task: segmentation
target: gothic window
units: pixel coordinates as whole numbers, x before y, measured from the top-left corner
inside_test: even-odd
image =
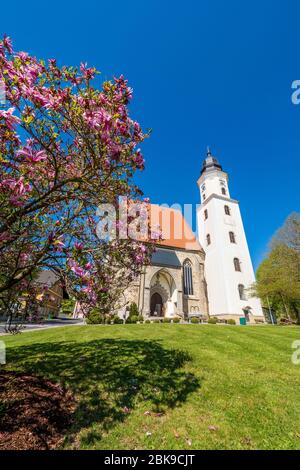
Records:
[[[208,212],[207,208],[204,212],[204,219],[207,220],[208,218]]]
[[[225,195],[226,195],[226,190],[223,186],[221,189],[222,194]]]
[[[236,243],[236,240],[234,232],[231,232],[230,230],[229,234],[230,242],[232,243]]]
[[[227,205],[226,206],[225,204],[224,209],[226,215],[231,215],[229,206]]]
[[[241,272],[241,264],[239,259],[238,258],[234,258],[234,263],[235,271]]]
[[[184,263],[183,267],[184,283],[184,294],[187,295],[193,295],[193,288],[192,269],[192,265],[190,261],[188,260],[187,259]]]
[[[245,291],[245,286],[241,284],[239,284],[238,288],[240,300],[247,300],[246,294]]]
[[[208,234],[206,235],[207,245],[210,245],[211,243],[211,239],[210,234]]]

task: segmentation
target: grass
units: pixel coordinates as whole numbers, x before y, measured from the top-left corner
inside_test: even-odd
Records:
[[[292,342],[300,338],[300,327],[228,327],[209,325],[150,325],[78,326],[52,329],[22,334],[15,337],[3,337],[7,347],[7,369],[28,371],[58,381],[72,390],[78,401],[75,424],[64,444],[64,448],[106,449],[300,449],[300,367],[291,363]]]

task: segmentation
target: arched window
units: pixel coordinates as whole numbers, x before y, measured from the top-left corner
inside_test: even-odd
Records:
[[[204,214],[204,219],[207,220],[208,218],[208,211],[209,210],[205,209]]]
[[[230,242],[232,243],[236,243],[236,240],[234,232],[230,231],[229,234]]]
[[[245,286],[241,284],[239,284],[238,288],[240,300],[247,300],[247,297],[245,291]]]
[[[207,245],[210,245],[211,243],[211,239],[210,234],[207,234],[206,237]]]
[[[226,195],[226,190],[223,186],[221,189],[222,194],[225,195]]]
[[[187,259],[184,263],[183,267],[184,285],[184,294],[187,295],[193,295],[193,288],[192,269],[192,265],[190,261],[188,260]]]
[[[224,210],[226,215],[230,215],[230,213],[231,215],[229,206],[225,205],[224,208]]]
[[[241,272],[241,264],[239,259],[238,258],[234,258],[234,263],[235,271]]]
[[[203,200],[205,201],[206,200],[206,196],[203,192]]]

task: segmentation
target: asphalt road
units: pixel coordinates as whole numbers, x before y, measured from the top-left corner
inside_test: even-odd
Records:
[[[82,319],[59,318],[59,319],[46,320],[41,323],[30,323],[23,325],[21,332],[22,331],[23,332],[37,330],[52,328],[68,326],[77,325],[83,325],[84,323]],[[0,322],[0,335],[5,333],[5,324],[4,322]]]

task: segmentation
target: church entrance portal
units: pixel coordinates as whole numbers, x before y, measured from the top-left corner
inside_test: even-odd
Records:
[[[151,316],[156,316],[160,317],[163,316],[163,301],[161,295],[157,293],[154,293],[151,298],[151,302],[150,306]]]

